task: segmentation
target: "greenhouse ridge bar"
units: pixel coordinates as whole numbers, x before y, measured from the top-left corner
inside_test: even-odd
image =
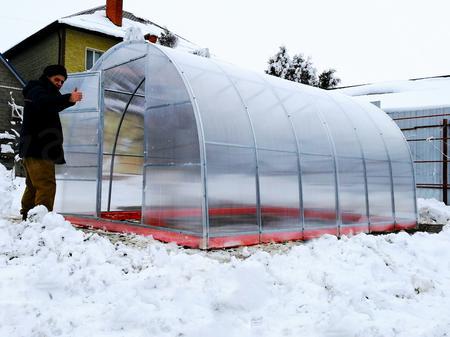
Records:
[[[159,239],[193,247],[212,248],[317,237],[325,233],[337,235],[414,227],[416,223],[415,187],[413,166],[408,146],[397,126],[386,114],[371,104],[362,104],[342,95],[238,68],[228,64],[144,42],[132,41],[119,44],[106,52],[90,72],[70,75],[65,91],[77,86],[87,94],[84,102],[62,114],[68,165],[60,169],[57,208],[75,224],[105,228],[109,230],[150,234]]]

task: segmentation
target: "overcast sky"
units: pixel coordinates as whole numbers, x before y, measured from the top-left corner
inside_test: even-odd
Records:
[[[294,0],[145,0],[124,0],[124,9],[163,26],[201,46],[208,47],[213,54],[232,63],[261,72],[266,68],[268,58],[276,53],[280,45],[285,45],[290,55],[301,53],[312,58],[313,63],[320,71],[326,68],[335,68],[344,85],[348,85],[450,74],[450,0],[444,0]],[[37,0],[2,1],[2,10],[0,14],[0,51],[3,52],[26,37],[59,18],[90,8],[106,4],[106,0],[77,0],[73,1]]]

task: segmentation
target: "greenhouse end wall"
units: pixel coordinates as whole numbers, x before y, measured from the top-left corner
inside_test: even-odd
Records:
[[[237,68],[225,63],[142,42],[125,42],[115,47],[103,56],[94,68],[103,73],[104,116],[105,134],[117,140],[117,147],[103,146],[103,181],[108,175],[110,186],[124,181],[124,175],[134,174],[134,180],[126,180],[135,201],[126,204],[124,196],[118,198],[114,188],[102,189],[102,201],[107,194],[116,211],[142,209],[142,226],[194,238],[202,249],[242,244],[310,238],[326,233],[338,235],[410,227],[416,224],[414,173],[409,149],[398,127],[382,111],[371,105],[362,105],[345,96]],[[135,156],[136,160],[122,171],[105,169],[106,157],[115,158]],[[116,126],[107,131],[108,123]],[[121,131],[123,123],[130,125]]]

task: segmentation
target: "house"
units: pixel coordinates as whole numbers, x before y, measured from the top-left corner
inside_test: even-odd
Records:
[[[87,10],[56,20],[3,53],[10,61],[25,80],[38,78],[41,74],[44,65],[59,63],[65,66],[69,73],[89,70],[104,52],[116,44],[122,41],[129,30],[138,28],[149,41],[155,42],[157,37],[161,36],[167,29],[146,19],[140,18],[129,12],[123,11],[122,0],[107,0],[106,5]],[[201,47],[177,35],[178,41],[177,48],[193,51]]]
[[[342,93],[352,96],[357,100],[372,102],[376,104],[389,115],[402,131],[410,147],[415,165],[417,193],[417,197],[428,198],[434,198],[442,201],[447,204],[449,200],[449,169],[448,165],[449,159],[448,139],[449,135],[448,128],[450,117],[450,75],[444,76],[362,85],[337,89]]]
[[[0,155],[0,162],[8,168],[12,167],[14,163],[14,141],[16,138],[16,133],[20,123],[20,108],[15,108],[14,103],[20,107],[22,104],[22,89],[25,84],[24,81],[15,69],[0,52],[0,144],[1,148]]]

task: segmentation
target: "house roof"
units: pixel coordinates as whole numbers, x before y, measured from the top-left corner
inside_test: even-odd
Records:
[[[0,53],[0,62],[4,64],[4,65],[13,75],[18,81],[19,82],[21,86],[25,86],[26,83],[17,71],[12,64],[9,63],[2,53]]]
[[[165,28],[149,20],[138,17],[128,11],[123,11],[123,21],[121,27],[117,26],[110,21],[106,16],[105,6],[101,6],[90,9],[61,18],[53,22],[6,51],[4,54],[9,56],[14,54],[23,48],[29,43],[57,29],[62,26],[69,26],[103,35],[109,36],[120,39],[123,39],[126,34],[127,29],[131,27],[139,28],[143,35],[147,34],[160,35],[165,29]],[[177,48],[192,51],[201,47],[182,37],[177,34],[178,40]]]
[[[162,29],[164,28],[153,22],[149,20],[135,16],[132,12],[123,11],[123,13],[122,17],[133,21],[145,24],[151,24],[156,26]],[[104,10],[106,10],[106,5],[102,5],[104,6],[99,6],[91,9],[85,10],[68,16],[64,18],[66,18],[78,16],[80,15],[93,14],[97,11]]]
[[[369,102],[380,101],[381,108],[387,112],[413,110],[418,110],[436,108],[446,108],[450,107],[450,95],[447,94],[450,92],[450,76],[442,76],[416,79],[399,81],[384,82],[337,89],[337,91],[354,97],[355,99]]]

